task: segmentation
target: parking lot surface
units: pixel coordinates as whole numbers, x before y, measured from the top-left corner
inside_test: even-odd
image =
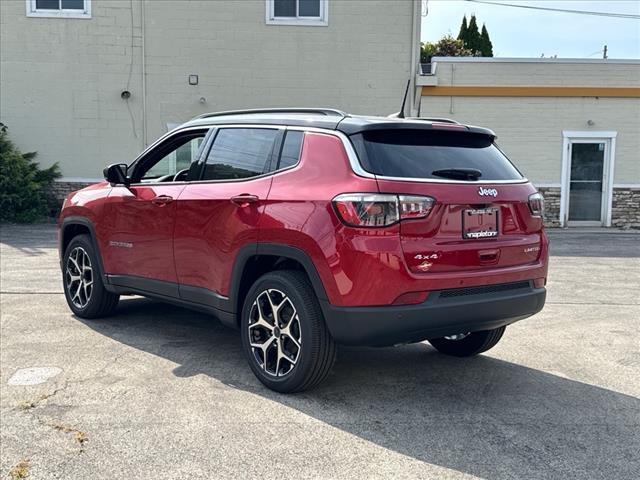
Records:
[[[423,343],[383,349],[341,348],[329,380],[313,391],[287,396],[268,391],[253,376],[242,354],[239,335],[205,315],[137,297],[122,298],[115,317],[91,321],[72,317],[63,297],[53,226],[16,227],[3,225],[1,240],[0,409],[1,477],[27,472],[30,479],[199,478],[328,478],[639,479],[640,471],[640,234],[551,232],[552,250],[546,308],[536,316],[508,327],[498,347],[473,359],[447,358]]]

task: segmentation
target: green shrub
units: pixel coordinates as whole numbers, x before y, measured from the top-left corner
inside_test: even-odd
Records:
[[[0,122],[0,222],[31,223],[56,213],[58,207],[57,202],[52,192],[52,184],[61,174],[57,164],[45,169],[40,169],[38,165],[34,160],[36,153],[21,153],[9,139],[6,126]]]

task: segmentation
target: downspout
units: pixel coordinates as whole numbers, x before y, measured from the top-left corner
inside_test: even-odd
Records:
[[[141,64],[142,86],[142,123],[143,145],[143,149],[148,146],[147,121],[147,98],[146,89],[147,85],[146,72],[146,60],[145,41],[146,37],[145,33],[146,29],[145,12],[145,0],[140,1],[141,7],[141,57],[142,55]]]
[[[411,51],[410,72],[411,86],[410,109],[409,116],[416,116],[418,108],[418,102],[421,100],[416,83],[417,69],[419,58],[420,33],[421,29],[421,0],[412,0],[413,6],[413,11],[411,37]]]

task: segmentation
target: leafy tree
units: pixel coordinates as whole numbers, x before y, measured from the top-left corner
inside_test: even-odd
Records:
[[[421,51],[421,63],[429,63],[432,57],[439,56],[459,57],[462,56],[472,56],[472,52],[464,46],[463,41],[456,39],[451,36],[447,35],[434,44],[426,42],[422,44]]]
[[[468,28],[466,16],[464,14],[460,29],[457,39],[462,41],[464,42],[468,35]]]
[[[4,124],[0,123],[0,221],[5,222],[31,223],[55,212],[58,206],[56,201],[51,192],[53,181],[61,176],[57,163],[46,169],[40,169],[38,165],[34,160],[36,153],[21,153],[15,146],[8,137],[7,128]]]
[[[486,57],[493,57],[493,52],[492,43],[485,25],[483,25],[481,32],[480,40],[481,50],[481,56]]]

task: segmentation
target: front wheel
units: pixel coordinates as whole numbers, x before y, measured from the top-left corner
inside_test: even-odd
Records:
[[[258,379],[268,388],[283,393],[289,393],[301,391],[314,387],[327,377],[335,360],[336,350],[334,342],[326,326],[320,306],[313,290],[304,274],[298,271],[277,271],[266,274],[257,280],[248,293],[243,306],[241,321],[241,331],[243,347],[251,369]]]
[[[63,284],[65,296],[68,304],[73,313],[79,317],[89,319],[107,316],[113,312],[118,304],[119,296],[106,290],[104,286],[96,252],[89,235],[78,235],[72,239],[66,249],[63,259]]]
[[[480,354],[490,349],[496,345],[503,336],[506,326],[502,326],[497,329],[460,334],[428,340],[435,349],[444,354],[460,357],[468,357]]]

